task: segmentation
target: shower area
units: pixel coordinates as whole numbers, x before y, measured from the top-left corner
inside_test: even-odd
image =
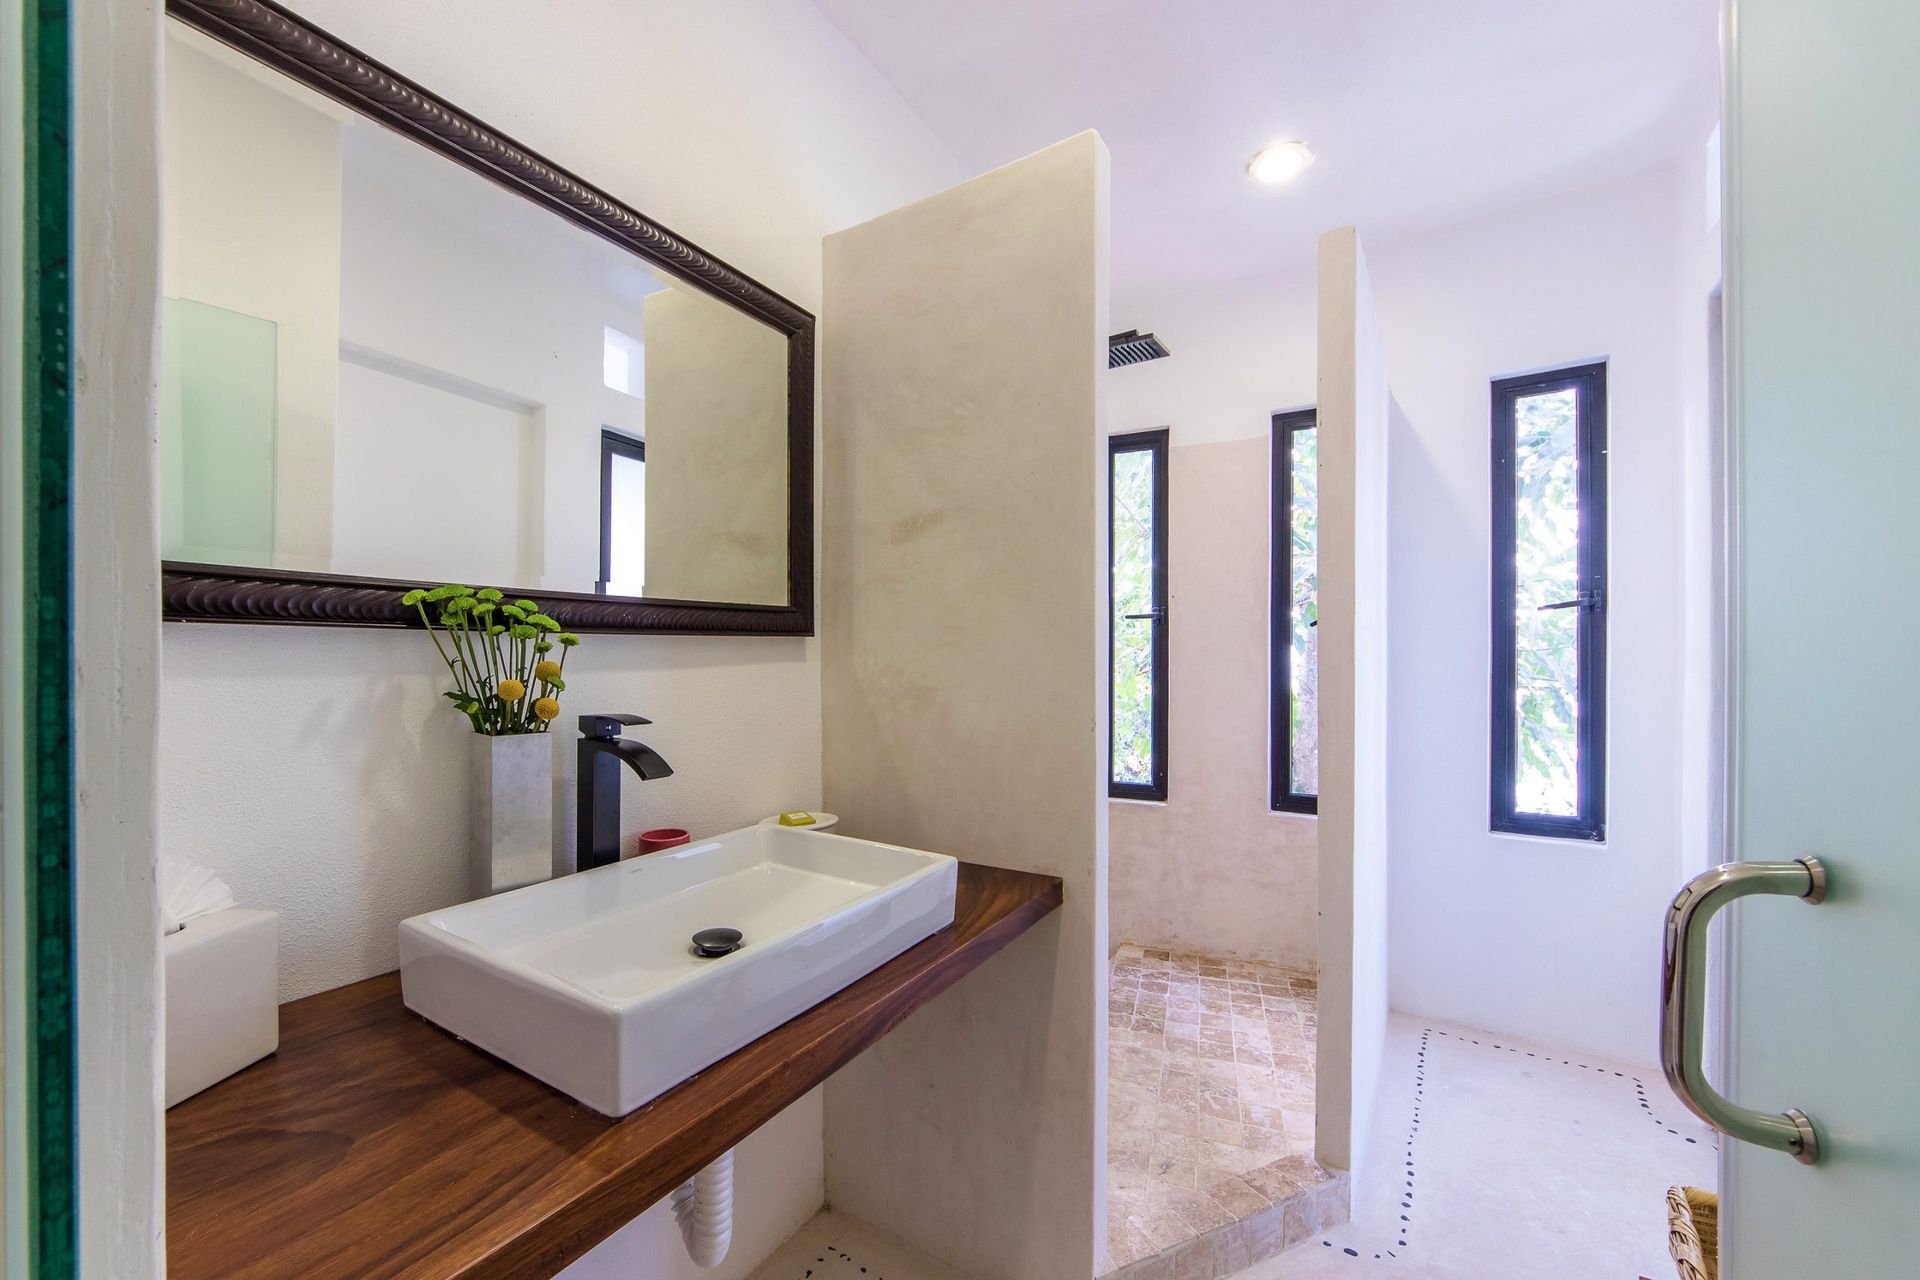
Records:
[[[1108,1274],[1121,1277],[1151,1274],[1171,1256],[1178,1275],[1228,1275],[1346,1218],[1345,1177],[1324,1172],[1314,1161],[1314,1043],[1317,1025],[1315,980],[1305,969],[1127,944],[1120,945],[1111,962],[1108,1152]]]
[[[1113,745],[1111,784],[1107,1276],[1226,1276],[1346,1219],[1348,1179],[1317,1164],[1315,1061],[1319,1023],[1317,885],[1317,457],[1313,410],[1275,417],[1273,438],[1189,442],[1164,428],[1111,436]],[[1126,392],[1155,371],[1129,369],[1109,382],[1126,421]],[[1278,536],[1285,556],[1270,564],[1268,540]],[[1277,708],[1264,697],[1270,683],[1287,694]],[[1288,641],[1270,652],[1269,627]],[[1270,764],[1269,738],[1285,747]]]

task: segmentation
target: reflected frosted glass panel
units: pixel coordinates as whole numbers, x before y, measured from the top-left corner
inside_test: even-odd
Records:
[[[1111,779],[1115,783],[1153,784],[1153,667],[1154,625],[1149,619],[1128,619],[1126,615],[1150,613],[1154,605],[1154,452],[1146,448],[1116,452],[1112,458],[1112,560],[1113,634]]]
[[[1567,389],[1519,398],[1515,403],[1516,534],[1515,619],[1516,808],[1519,812],[1555,816],[1578,815],[1578,609],[1542,607],[1574,600],[1578,592],[1577,389]]]
[[[1318,740],[1317,513],[1317,429],[1297,429],[1290,432],[1290,491],[1288,497],[1290,553],[1289,711],[1291,723],[1290,784],[1294,795],[1317,795]]]
[[[164,301],[160,447],[162,478],[162,556],[167,559],[250,566],[270,566],[274,550],[275,440],[277,409],[277,327],[273,322],[188,299],[169,298]]]

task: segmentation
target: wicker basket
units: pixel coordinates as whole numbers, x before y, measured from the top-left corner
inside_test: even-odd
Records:
[[[1715,1193],[1692,1187],[1670,1187],[1666,1197],[1669,1223],[1669,1252],[1675,1262],[1680,1280],[1718,1280],[1718,1198]]]

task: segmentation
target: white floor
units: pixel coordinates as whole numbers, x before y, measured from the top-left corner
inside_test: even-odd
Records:
[[[852,1219],[825,1210],[813,1218],[752,1273],[748,1280],[964,1280],[959,1276],[931,1262],[909,1248]]]
[[[1675,1275],[1667,1250],[1663,1195],[1669,1185],[1714,1186],[1716,1151],[1712,1134],[1679,1107],[1656,1072],[1444,1023],[1395,1015],[1390,1024],[1381,1096],[1350,1224],[1240,1273],[1237,1280],[1302,1280],[1404,1277],[1425,1280],[1624,1280]]]
[[[1553,1280],[1666,1280],[1676,1274],[1666,1252],[1664,1193],[1671,1184],[1713,1187],[1717,1151],[1711,1133],[1683,1111],[1655,1072],[1446,1023],[1395,1015],[1390,1022],[1381,1093],[1362,1185],[1355,1189],[1352,1222],[1239,1273],[1235,1280]],[[754,1272],[749,1280],[963,1280],[861,1224],[829,1212],[818,1215]]]

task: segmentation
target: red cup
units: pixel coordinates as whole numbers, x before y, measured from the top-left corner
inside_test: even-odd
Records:
[[[638,838],[638,850],[641,855],[688,844],[690,840],[689,832],[685,829],[671,828],[659,828],[642,832]]]

